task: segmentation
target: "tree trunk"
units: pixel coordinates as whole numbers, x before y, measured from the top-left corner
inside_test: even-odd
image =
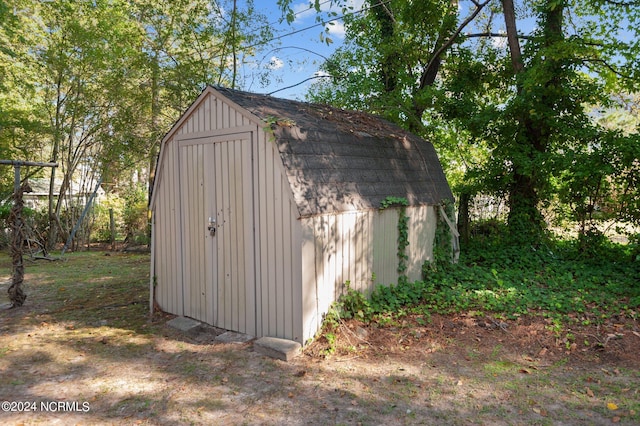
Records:
[[[399,56],[397,52],[390,48],[387,48],[380,64],[380,78],[384,88],[384,93],[391,93],[397,88],[398,68],[400,65]],[[380,4],[376,1],[369,1],[371,8],[371,12],[380,26],[380,32],[382,40],[385,46],[393,46],[395,33],[394,24],[394,18],[389,8],[389,4]]]
[[[23,305],[27,297],[22,288],[22,284],[24,280],[23,245],[25,239],[24,232],[24,222],[22,216],[22,211],[24,206],[23,197],[24,187],[21,185],[14,195],[14,204],[11,209],[9,219],[12,232],[12,241],[10,249],[11,253],[13,269],[12,279],[12,283],[8,290],[9,298],[13,307],[18,307]]]
[[[462,240],[465,244],[468,243],[470,236],[470,224],[469,205],[471,198],[471,194],[463,190],[459,197],[458,216],[458,231]]]
[[[514,72],[516,75],[523,71],[524,68],[522,63],[521,56],[522,56],[520,43],[517,35],[517,31],[515,11],[513,0],[502,0],[503,11],[504,15],[506,28],[508,45],[510,53],[511,61]],[[522,87],[518,84],[518,93]]]
[[[58,73],[56,84],[57,91],[56,109],[53,121],[53,147],[50,161],[54,163],[58,162],[59,153],[62,134],[62,108],[63,104],[62,85],[62,73]],[[49,182],[48,211],[49,227],[46,245],[49,250],[53,249],[57,239],[57,229],[56,227],[59,222],[59,217],[55,217],[55,203],[54,199],[55,193],[55,183],[56,169],[52,167]]]
[[[557,92],[555,88],[560,84],[556,75],[561,71],[556,59],[546,58],[543,63],[535,64],[547,68],[549,80],[540,82],[538,90],[543,93],[536,98],[537,105],[530,102],[520,102],[526,105],[516,112],[516,119],[519,124],[519,132],[512,157],[512,180],[509,192],[509,214],[508,219],[510,231],[523,239],[527,236],[538,237],[544,228],[544,221],[539,208],[539,192],[544,184],[539,178],[541,164],[540,159],[548,151],[549,126],[547,121],[550,117],[534,118],[530,110],[553,111],[554,98],[547,93]],[[521,49],[517,33],[514,4],[512,0],[502,0],[508,43],[513,71],[516,76],[517,96],[523,96],[523,88],[520,76],[528,71],[523,65]],[[562,20],[564,7],[560,4],[553,7],[546,6],[542,21],[544,38],[543,45],[549,46],[563,39]]]
[[[160,114],[161,110],[160,101],[160,67],[159,62],[160,48],[157,48],[152,59],[151,92],[151,126],[149,163],[148,198],[150,201],[154,184],[159,141],[157,140],[160,136]]]

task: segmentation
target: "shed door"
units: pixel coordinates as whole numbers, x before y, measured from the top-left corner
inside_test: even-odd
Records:
[[[183,248],[182,254],[184,315],[224,329],[255,335],[256,324],[254,256],[253,243],[253,214],[252,133],[244,133],[220,137],[181,140],[179,144],[181,220]]]

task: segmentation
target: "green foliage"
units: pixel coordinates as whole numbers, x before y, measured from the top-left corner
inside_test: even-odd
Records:
[[[423,281],[417,281],[412,283],[404,280],[396,285],[379,285],[374,291],[371,296],[371,305],[373,312],[379,314],[396,312],[404,308],[409,308],[414,307],[423,301],[425,295],[433,291],[433,284]]]
[[[348,319],[353,318],[363,321],[369,320],[371,315],[371,307],[366,297],[363,293],[351,288],[349,280],[345,284],[345,293],[341,295],[335,306],[340,317]]]
[[[419,314],[465,312],[471,311],[504,318],[513,318],[524,315],[541,315],[549,318],[559,327],[574,322],[587,323],[599,323],[614,315],[633,315],[640,307],[640,286],[637,281],[640,271],[636,245],[602,244],[594,257],[586,257],[580,249],[580,241],[557,241],[539,249],[531,247],[525,250],[519,245],[505,245],[500,238],[489,237],[474,241],[462,252],[460,262],[447,268],[430,271],[426,280],[413,282],[401,282],[396,285],[378,286],[367,301],[362,294],[349,290],[345,299],[341,299],[340,317],[351,318],[359,315],[359,319],[387,322],[411,312]]]
[[[429,266],[434,269],[448,269],[452,262],[453,249],[452,242],[452,232],[446,220],[442,215],[440,210],[437,211],[438,219],[434,238],[433,259]],[[445,201],[443,206],[445,214],[451,219],[454,215],[454,209],[453,204],[449,201]]]
[[[256,47],[271,36],[271,29],[264,15],[257,11],[252,0],[242,2],[241,8],[231,1],[184,0],[168,1],[48,1],[18,0],[0,4],[0,157],[58,162],[57,175],[64,174],[58,200],[50,213],[58,217],[64,235],[75,221],[62,219],[63,202],[74,177],[91,173],[100,176],[114,188],[123,187],[136,173],[139,181],[150,182],[162,136],[207,84],[236,85],[238,57],[256,53]],[[12,177],[10,167],[2,167],[0,171],[0,192],[8,192]],[[137,212],[127,211],[125,222],[136,221]],[[57,227],[51,227],[51,240],[58,240]],[[249,52],[239,50],[242,45],[254,46]]]
[[[397,227],[398,231],[397,249],[398,265],[397,270],[400,275],[401,281],[405,281],[406,277],[404,274],[407,268],[407,264],[408,256],[406,252],[406,248],[409,244],[408,235],[408,217],[406,213],[406,207],[409,204],[407,198],[401,197],[387,196],[381,203],[381,209],[396,207],[398,208],[398,223]]]
[[[505,199],[509,207],[508,225],[513,239],[538,244],[546,237],[542,213],[551,203],[572,203],[562,213],[583,222],[585,233],[607,214],[636,225],[640,223],[638,187],[638,130],[631,120],[623,123],[626,133],[617,135],[601,123],[602,111],[610,106],[612,98],[624,99],[623,106],[637,93],[640,71],[637,59],[640,47],[635,41],[640,33],[638,8],[621,7],[613,2],[579,0],[575,2],[547,1],[516,4],[517,10],[502,10],[507,4],[481,3],[472,12],[453,3],[432,1],[416,4],[400,0],[388,2],[382,7],[346,18],[347,38],[345,44],[325,62],[324,69],[334,79],[323,79],[312,87],[310,99],[346,108],[361,109],[377,113],[434,142],[454,191],[472,195],[481,192]],[[512,11],[517,19],[512,47],[498,45],[495,38],[481,36],[504,30],[505,18]],[[536,25],[518,27],[523,19],[536,20]],[[476,34],[467,39],[463,33]]]
[[[329,346],[324,352],[329,355],[335,353],[336,339],[336,333],[339,328],[341,319],[341,315],[338,308],[335,302],[329,309],[327,313],[324,315],[321,332],[321,336],[325,338]]]
[[[111,227],[109,210],[113,210],[114,222],[116,235],[113,236],[116,240],[123,239],[124,227],[123,220],[124,216],[123,212],[125,203],[124,199],[117,194],[111,193],[106,195],[100,203],[95,205],[93,211],[94,217],[94,221],[96,225],[96,231],[93,239],[99,242],[109,242],[111,239]]]
[[[141,185],[129,187],[122,196],[124,201],[123,216],[123,222],[126,241],[130,243],[147,244],[148,240],[147,234],[148,212],[146,188]]]
[[[635,279],[639,271],[639,266],[631,257],[629,247],[610,244],[600,249],[598,257],[585,258],[579,249],[579,241],[561,242],[539,249],[531,248],[524,250],[518,246],[505,246],[490,240],[483,240],[481,244],[473,244],[465,250],[463,261],[448,272],[429,276],[439,291],[427,296],[424,303],[436,312],[450,312],[462,309],[472,309],[501,314],[510,317],[525,314],[540,314],[560,317],[568,320],[568,314],[577,314],[581,318],[600,321],[610,315],[640,306],[640,288]]]
[[[407,199],[403,197],[387,196],[381,203],[381,209],[384,209],[392,207],[405,207],[409,205],[408,201]]]

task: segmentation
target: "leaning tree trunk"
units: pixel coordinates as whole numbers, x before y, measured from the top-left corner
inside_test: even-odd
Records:
[[[27,297],[22,288],[22,284],[24,280],[24,267],[22,250],[24,241],[24,222],[22,216],[22,212],[24,204],[23,197],[23,193],[25,189],[26,182],[14,193],[14,204],[10,212],[9,218],[9,222],[12,233],[12,237],[10,250],[13,268],[12,283],[8,290],[9,298],[13,307],[18,307],[23,305]]]
[[[464,190],[460,194],[459,198],[458,215],[458,231],[463,242],[466,244],[469,242],[470,234],[470,223],[469,204],[471,200],[471,195],[468,191]]]

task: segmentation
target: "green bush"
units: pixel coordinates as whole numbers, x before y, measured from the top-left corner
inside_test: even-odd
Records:
[[[144,244],[148,244],[149,240],[148,235],[148,207],[146,186],[142,185],[130,186],[122,195],[124,201],[123,216],[125,239],[128,243]]]
[[[448,268],[430,270],[425,280],[413,282],[402,281],[397,284],[376,287],[369,298],[347,286],[347,293],[340,298],[338,313],[343,318],[356,318],[366,321],[384,318],[388,322],[391,317],[414,313],[423,314],[474,311],[505,318],[513,318],[523,315],[540,315],[553,318],[559,323],[574,321],[589,323],[602,321],[614,315],[636,315],[640,305],[640,283],[636,280],[640,273],[640,266],[636,241],[626,245],[603,242],[597,246],[597,255],[585,256],[580,240],[564,241],[550,241],[542,247],[507,245],[498,236],[494,238],[485,236],[480,240],[474,240],[462,251],[459,263]]]

